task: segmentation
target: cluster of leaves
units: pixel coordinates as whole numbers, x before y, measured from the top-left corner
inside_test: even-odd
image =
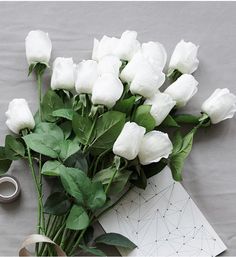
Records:
[[[43,123],[39,121],[39,113],[35,114],[36,128],[26,135],[18,138],[8,135],[5,141],[5,146],[0,148],[0,173],[4,173],[10,166],[13,160],[27,158],[27,148],[31,149],[36,160],[40,153],[43,160],[43,164],[41,172],[44,176],[53,177],[59,185],[47,199],[44,208],[44,212],[51,215],[66,217],[66,228],[75,231],[89,230],[91,222],[96,214],[105,209],[109,208],[112,195],[122,193],[129,183],[144,189],[147,184],[147,179],[161,171],[169,163],[174,179],[180,181],[184,162],[192,148],[193,138],[196,128],[183,137],[179,131],[181,123],[188,123],[199,126],[199,118],[191,115],[177,115],[173,112],[169,114],[162,124],[160,128],[173,127],[176,131],[173,138],[173,152],[169,160],[163,159],[158,163],[142,166],[137,159],[130,161],[122,159],[119,164],[122,168],[118,169],[112,152],[112,148],[126,121],[133,121],[150,131],[155,128],[155,121],[150,112],[150,105],[143,105],[144,99],[132,95],[126,90],[121,98],[111,110],[98,106],[92,106],[89,95],[72,96],[74,94],[62,90],[56,91],[48,90],[41,103]],[[111,233],[99,237],[93,241],[94,245],[101,243],[125,247],[132,249],[136,246],[126,238],[120,235]],[[100,250],[93,246],[89,246],[85,241],[79,245],[84,251],[98,255],[105,255]]]

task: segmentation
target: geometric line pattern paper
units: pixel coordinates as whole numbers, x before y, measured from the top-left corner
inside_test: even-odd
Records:
[[[215,256],[227,249],[222,241],[208,222],[181,184],[177,182],[173,181],[169,168],[165,168],[162,172],[149,179],[147,188],[143,190],[136,188],[130,190],[127,194],[115,207],[98,219],[106,232],[114,232],[119,233],[127,237],[139,247],[131,251],[120,248],[118,248],[122,256],[187,256],[191,257],[206,256]]]

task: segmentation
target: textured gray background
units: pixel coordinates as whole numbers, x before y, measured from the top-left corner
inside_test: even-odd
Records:
[[[94,37],[100,38],[104,34],[118,36],[126,29],[133,29],[139,32],[139,40],[143,42],[151,40],[163,42],[170,57],[170,55],[175,45],[181,38],[192,41],[201,46],[199,51],[200,67],[195,74],[199,84],[199,92],[188,105],[185,109],[197,113],[202,102],[217,87],[227,87],[236,93],[235,81],[236,67],[236,3],[224,2],[112,2],[101,3],[81,2],[27,3],[1,2],[0,7],[0,131],[0,144],[4,142],[4,136],[8,131],[5,125],[5,118],[4,113],[10,100],[16,97],[25,97],[29,102],[34,111],[36,107],[37,92],[33,77],[27,78],[27,67],[24,48],[24,39],[29,30],[36,29],[41,29],[49,32],[53,45],[53,59],[57,56],[73,57],[76,62],[90,57]],[[236,164],[235,160],[236,148],[236,118],[217,125],[208,131],[202,131],[197,135],[192,153],[185,166],[183,184],[228,247],[224,255],[236,255]],[[35,193],[28,168],[23,162],[17,162],[11,168],[10,173],[18,177],[23,189],[21,199],[12,205],[0,205],[0,255],[15,255],[23,237],[34,231],[36,208]],[[45,85],[49,80],[49,75],[46,76]]]

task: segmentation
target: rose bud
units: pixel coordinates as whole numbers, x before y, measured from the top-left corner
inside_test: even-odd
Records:
[[[151,105],[151,109],[150,112],[156,122],[156,126],[160,125],[170,112],[175,105],[176,103],[172,98],[172,97],[167,94],[166,94],[159,91],[151,97],[147,99],[144,103],[146,105]]]
[[[17,134],[19,134],[20,131],[24,129],[33,129],[35,126],[35,122],[32,114],[29,108],[27,101],[24,99],[13,99],[9,104],[7,112],[5,113],[7,118],[6,124],[9,129],[13,132]]]
[[[36,31],[30,31],[25,40],[26,55],[29,65],[36,63],[43,63],[47,65],[48,66],[51,54],[52,46],[52,44],[47,32],[46,34],[45,32],[38,30],[34,30]]]
[[[142,46],[142,50],[143,54],[148,60],[155,70],[159,70],[160,68],[162,71],[165,66],[167,58],[167,54],[165,49],[163,45],[161,43],[157,42],[149,41],[151,42],[143,43]]]
[[[187,103],[193,96],[197,92],[198,88],[197,87],[198,83],[192,75],[187,74],[183,74],[163,92],[171,96],[174,101],[176,101],[176,106],[178,107],[182,107],[186,105]]]
[[[165,66],[166,60],[166,53],[164,48],[160,43],[156,42],[149,42],[143,44],[141,50],[135,53],[133,57],[130,61],[124,68],[122,71],[120,76],[123,81],[128,83],[132,82],[135,76],[144,70],[153,70],[154,73],[158,76],[160,75],[160,71],[162,71],[164,66]]]
[[[186,42],[182,39],[176,46],[170,60],[169,67],[169,73],[171,73],[171,71],[177,70],[182,73],[185,74],[190,74],[194,72],[198,67],[199,61],[197,58],[197,54],[199,46],[197,46],[191,42]]]
[[[119,76],[119,70],[122,64],[120,60],[117,56],[108,55],[100,59],[100,61],[98,63],[98,71],[99,75],[103,74],[104,73],[110,73],[117,77]]]
[[[91,100],[93,104],[103,105],[109,108],[113,107],[118,99],[120,98],[123,92],[123,85],[119,79],[117,77],[110,73],[106,73],[99,76],[94,84],[92,92],[92,96]]]
[[[84,93],[91,94],[92,92],[93,86],[98,76],[98,65],[96,61],[92,60],[84,60],[78,64],[77,71],[77,76],[75,86],[77,93],[82,94],[80,93]]]
[[[150,97],[161,87],[165,80],[165,74],[160,70],[154,71],[153,69],[149,69],[149,66],[143,68],[140,72],[135,75],[130,85],[130,90],[132,94],[137,94],[142,96],[146,98]]]
[[[168,158],[168,157],[171,153],[173,148],[172,143],[169,138],[167,133],[165,133],[158,131],[151,131],[144,135],[144,136],[141,143],[140,148],[138,155],[141,164],[143,165],[147,165],[151,163],[158,162],[163,158]]]
[[[119,41],[119,39],[114,37],[103,36],[103,37],[100,41],[96,39],[94,39],[94,44],[93,48],[92,59],[98,61],[103,57],[107,55],[113,55],[114,50],[117,46]]]
[[[69,90],[73,89],[75,85],[75,65],[72,58],[69,58],[57,57],[54,62],[53,65],[53,71],[51,79],[51,86],[52,90],[60,89]]]
[[[121,36],[115,49],[114,50],[114,55],[118,56],[121,60],[125,60],[127,61],[131,60],[133,56],[140,48],[140,44],[138,40],[136,39],[137,37],[137,32],[135,31],[125,31]]]
[[[201,108],[203,112],[207,114],[210,118],[211,119],[211,123],[215,124],[220,122],[226,119],[232,118],[233,117],[235,112],[236,112],[236,97],[234,94],[230,93],[229,89],[225,88],[223,89],[216,89],[210,97],[203,103]]]
[[[122,157],[128,160],[132,160],[136,158],[138,154],[141,143],[146,130],[145,128],[140,126],[134,122],[126,122],[120,134],[116,140],[113,146],[113,152],[114,154]]]

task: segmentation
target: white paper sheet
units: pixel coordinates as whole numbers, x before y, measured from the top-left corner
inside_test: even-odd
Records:
[[[137,189],[133,189],[112,209],[100,218],[99,221],[106,232],[114,232],[119,233],[127,237],[139,247],[131,251],[127,251],[124,249],[118,249],[123,256],[201,256],[215,256],[227,249],[222,241],[211,226],[195,204],[181,184],[173,181],[169,168],[165,168],[162,172],[149,179],[146,190]]]

